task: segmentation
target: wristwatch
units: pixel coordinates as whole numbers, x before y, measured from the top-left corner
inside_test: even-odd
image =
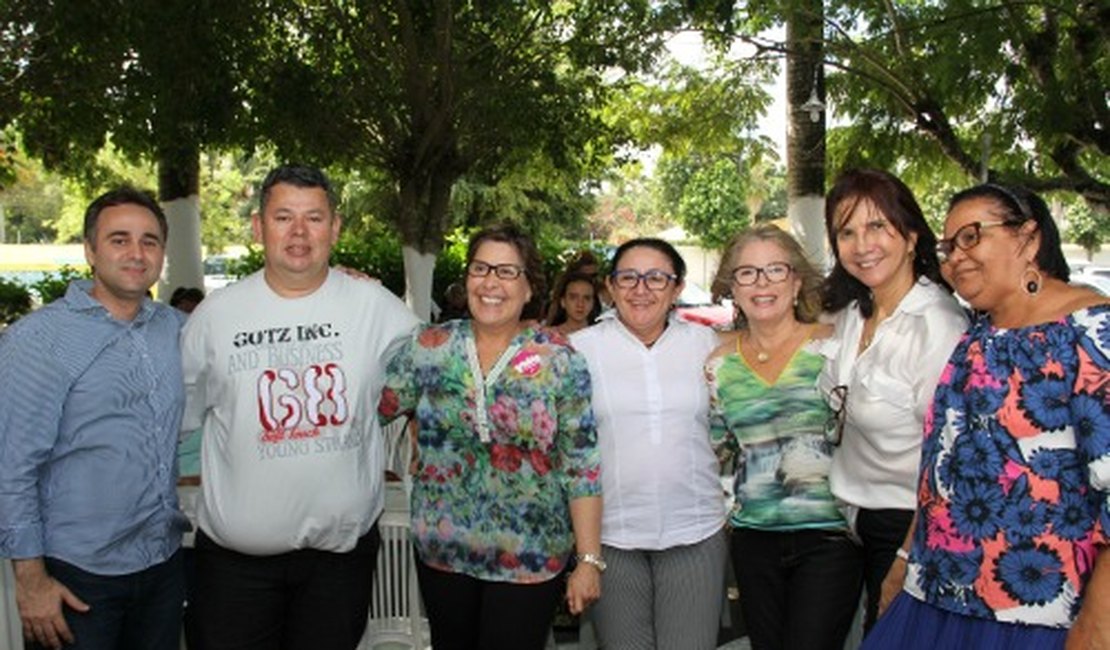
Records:
[[[601,574],[607,569],[607,564],[600,555],[589,553],[579,554],[575,556],[578,562],[594,566]]]

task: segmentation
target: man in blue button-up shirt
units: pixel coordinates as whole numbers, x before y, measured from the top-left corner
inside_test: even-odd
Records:
[[[94,278],[73,283],[63,298],[13,324],[0,340],[0,556],[11,558],[16,578],[16,595],[25,637],[53,648],[69,642],[80,648],[177,648],[184,588],[179,548],[186,521],[178,509],[175,488],[175,453],[184,397],[178,338],[182,318],[175,309],[150,301],[146,294],[162,272],[167,231],[166,218],[157,203],[142,192],[124,187],[101,196],[90,205],[85,216],[85,254]]]

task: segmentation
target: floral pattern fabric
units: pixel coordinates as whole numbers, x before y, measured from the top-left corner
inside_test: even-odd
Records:
[[[778,531],[809,529],[846,529],[847,525],[830,490],[828,477],[833,447],[825,440],[824,429],[832,414],[816,385],[825,358],[814,350],[815,344],[809,343],[795,354],[774,384],[765,382],[737,352],[711,358],[705,365],[710,394],[710,437],[712,445],[722,459],[736,455],[733,489],[735,500],[729,520],[731,526]]]
[[[384,421],[413,410],[418,424],[418,464],[412,492],[412,529],[419,557],[430,567],[497,582],[533,583],[548,580],[562,571],[574,546],[568,501],[600,494],[600,459],[590,398],[590,377],[584,359],[555,331],[527,328],[509,345],[499,371],[492,369],[489,377],[476,376],[470,357],[474,338],[469,320],[461,320],[428,327],[414,336],[390,363],[379,411]]]
[[[1076,312],[1056,322],[1009,330],[993,328],[985,317],[974,324],[955,350],[941,378],[925,427],[918,518],[905,587],[913,596],[946,610],[1000,621],[1068,628],[1080,609],[1082,590],[1091,574],[1098,551],[1107,545],[1110,528],[1110,406],[1107,395],[1110,348],[1110,306],[1103,305]]]

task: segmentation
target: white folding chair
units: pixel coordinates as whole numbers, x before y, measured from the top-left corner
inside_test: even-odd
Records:
[[[15,599],[15,583],[10,561],[0,558],[0,612],[0,647],[16,650],[23,650],[24,646],[22,632],[22,625]]]
[[[415,556],[410,534],[409,492],[411,484],[408,474],[408,466],[411,455],[411,443],[407,423],[401,418],[385,430],[387,467],[401,476],[403,481],[385,481],[385,509],[379,522],[382,543],[375,574],[367,629],[357,650],[370,650],[380,647],[401,647],[423,650],[430,648],[427,620],[423,616],[416,573]]]

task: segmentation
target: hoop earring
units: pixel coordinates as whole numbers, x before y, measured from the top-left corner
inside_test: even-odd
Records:
[[[1043,280],[1041,273],[1034,267],[1030,266],[1023,273],[1021,277],[1022,285],[1023,290],[1030,296],[1036,296],[1040,291]]]

